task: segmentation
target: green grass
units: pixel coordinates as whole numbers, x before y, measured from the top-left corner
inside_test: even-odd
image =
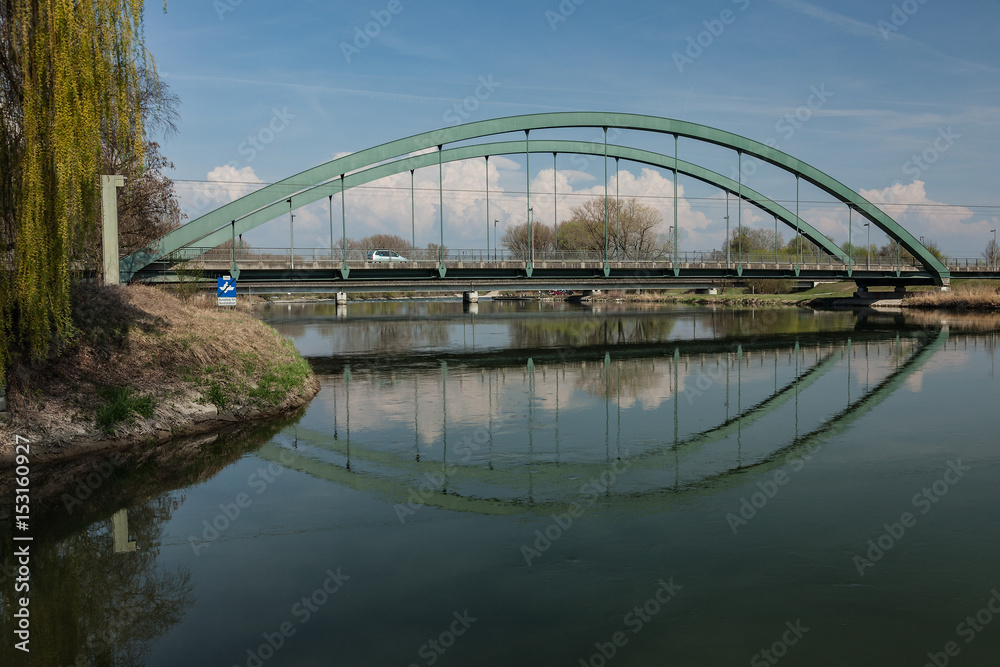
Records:
[[[274,405],[281,402],[292,390],[302,386],[310,372],[309,364],[297,354],[295,360],[290,363],[282,365],[272,365],[266,370],[257,382],[257,386],[248,391],[250,397],[258,399],[269,405]],[[287,342],[287,346],[292,346],[291,342]]]
[[[209,387],[206,398],[220,410],[224,409],[228,401],[227,400],[226,393],[223,388],[218,382],[211,381]]]
[[[102,432],[109,435],[113,433],[118,424],[123,423],[130,425],[135,424],[136,416],[151,417],[154,409],[153,399],[149,396],[136,396],[131,387],[124,386],[122,387],[111,387],[100,390],[100,395],[105,402],[103,406],[97,410],[95,421]]]

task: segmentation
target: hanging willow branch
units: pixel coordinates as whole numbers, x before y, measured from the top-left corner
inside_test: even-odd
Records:
[[[0,133],[0,165],[11,168],[0,185],[4,267],[0,295],[0,378],[8,365],[12,349],[19,348],[33,362],[63,350],[73,333],[70,311],[70,282],[73,276],[96,267],[95,260],[83,251],[100,230],[99,168],[103,138],[113,138],[141,157],[144,147],[143,117],[139,103],[140,71],[154,66],[142,43],[143,0],[0,0],[0,101],[3,105]]]

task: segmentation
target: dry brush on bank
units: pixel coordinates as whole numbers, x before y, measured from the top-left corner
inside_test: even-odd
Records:
[[[905,300],[904,305],[913,308],[932,308],[975,310],[1000,310],[1000,285],[977,283],[970,283],[966,284],[958,283],[950,292],[921,292],[909,297]]]
[[[209,299],[182,300],[159,289],[144,286],[104,287],[88,285],[77,288],[73,301],[75,339],[67,353],[41,366],[18,362],[11,368],[8,388],[12,423],[4,427],[4,447],[16,433],[49,445],[51,449],[72,448],[72,443],[102,440],[161,441],[178,434],[205,429],[206,424],[220,420],[232,421],[276,412],[289,405],[301,404],[315,393],[318,387],[309,367],[288,340],[246,312],[220,310]]]

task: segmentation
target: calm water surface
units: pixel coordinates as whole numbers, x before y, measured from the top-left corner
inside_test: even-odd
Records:
[[[618,665],[991,665],[1000,662],[1000,454],[998,444],[997,318],[707,309],[485,301],[471,308],[455,302],[351,303],[345,311],[328,304],[273,305],[265,317],[308,357],[322,380],[322,391],[300,416],[231,437],[172,447],[145,460],[93,461],[96,477],[78,469],[48,472],[45,524],[33,569],[36,649],[29,664],[4,646],[4,664],[69,665]]]

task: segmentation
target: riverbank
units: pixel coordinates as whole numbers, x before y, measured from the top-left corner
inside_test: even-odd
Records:
[[[292,343],[244,309],[222,310],[209,298],[195,297],[185,300],[151,286],[105,287],[86,286],[74,292],[73,317],[78,333],[72,349],[41,367],[18,363],[9,371],[8,398],[9,422],[0,427],[0,464],[9,462],[13,456],[15,435],[30,439],[34,459],[40,462],[65,459],[96,451],[163,443],[175,438],[207,433],[239,423],[272,418],[304,405],[319,391],[319,383]]]
[[[791,307],[822,308],[839,307],[869,307],[874,304],[905,308],[936,310],[969,311],[1000,311],[1000,285],[988,284],[978,281],[956,280],[949,292],[939,292],[930,287],[911,289],[902,299],[890,289],[879,291],[871,290],[867,299],[854,299],[857,286],[853,282],[825,283],[806,291],[784,294],[746,293],[744,288],[726,288],[716,295],[702,295],[689,293],[646,291],[638,293],[608,293],[590,298],[591,301],[617,301],[641,303],[673,303],[748,308]]]
[[[807,307],[814,303],[820,303],[824,300],[842,299],[851,297],[857,288],[853,282],[842,282],[838,283],[824,283],[812,289],[795,293],[779,294],[746,292],[746,288],[720,288],[719,294],[700,294],[689,292],[644,290],[637,293],[620,292],[609,292],[588,298],[592,301],[619,301],[639,303],[669,303],[747,308],[758,308]]]

